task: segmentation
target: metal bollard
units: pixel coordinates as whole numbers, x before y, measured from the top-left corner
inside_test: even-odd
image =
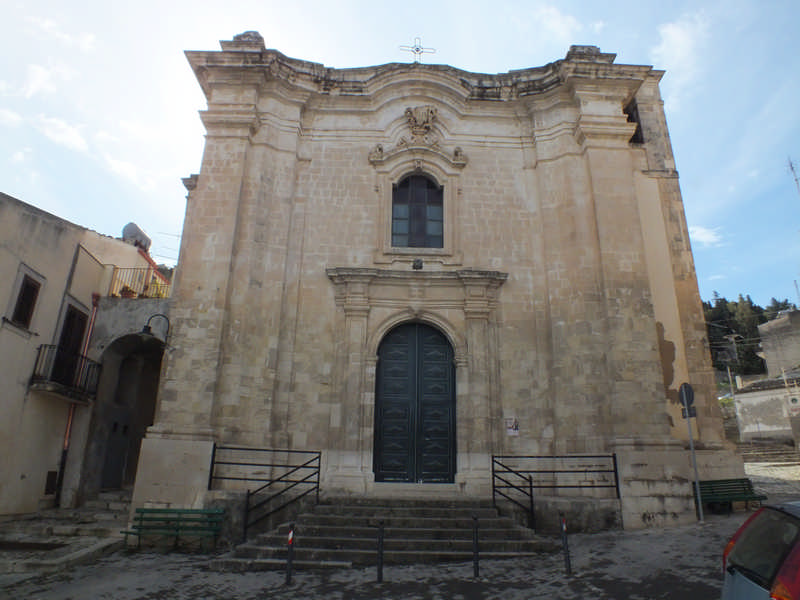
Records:
[[[384,542],[384,521],[380,520],[378,524],[378,546],[377,569],[377,582],[382,584],[383,578],[383,564]]]
[[[478,515],[473,514],[473,563],[474,577],[475,579],[479,578],[479,558],[478,535]]]
[[[292,577],[293,555],[293,543],[295,523],[290,523],[288,536],[287,543],[287,554],[286,577],[285,584],[290,586]]]
[[[564,553],[565,567],[566,574],[568,577],[572,575],[570,554],[569,549],[567,534],[567,529],[566,520],[562,512],[560,515],[561,524],[562,540],[563,549]]]

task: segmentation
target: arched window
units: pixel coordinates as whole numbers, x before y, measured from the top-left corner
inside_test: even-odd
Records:
[[[427,177],[420,175],[413,175],[405,178],[393,187],[392,206],[392,247],[402,247],[443,248],[443,188]]]

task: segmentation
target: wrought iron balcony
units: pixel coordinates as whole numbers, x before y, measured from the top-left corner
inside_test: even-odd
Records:
[[[100,372],[100,364],[83,356],[67,352],[54,345],[41,345],[38,349],[37,359],[30,382],[31,388],[53,392],[74,399],[86,401],[96,395]]]

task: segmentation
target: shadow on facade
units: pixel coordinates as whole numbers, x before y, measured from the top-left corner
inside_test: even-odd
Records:
[[[164,343],[154,336],[142,334],[128,334],[117,339],[107,347],[102,356],[102,371],[91,421],[83,471],[81,497],[88,500],[102,490],[112,490],[133,487],[141,443],[147,428],[153,423],[161,363],[164,351]]]

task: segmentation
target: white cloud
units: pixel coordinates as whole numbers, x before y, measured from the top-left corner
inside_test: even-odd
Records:
[[[546,5],[540,5],[535,8],[533,12],[533,19],[542,25],[554,40],[566,44],[574,43],[578,33],[582,28],[581,23],[574,17],[570,15],[562,13],[556,6]]]
[[[15,126],[21,124],[23,120],[22,116],[15,112],[7,109],[0,108],[0,125]]]
[[[25,163],[28,159],[33,153],[32,148],[28,147],[15,151],[11,158],[11,162],[17,164]]]
[[[667,92],[666,101],[674,110],[678,107],[682,98],[699,80],[702,72],[703,49],[709,36],[709,28],[706,18],[702,13],[686,15],[673,22],[663,24],[658,27],[660,39],[658,45],[651,49],[650,55],[655,67],[659,69],[666,69],[667,73],[665,77],[663,87]]]
[[[151,172],[144,166],[128,160],[120,159],[114,157],[109,154],[104,152],[102,157],[109,170],[114,174],[126,180],[145,192],[151,192],[157,187],[156,182]]]
[[[28,17],[27,21],[37,29],[48,36],[61,42],[70,47],[75,47],[84,52],[90,52],[94,47],[96,37],[90,33],[84,33],[72,34],[61,30],[57,23],[51,19],[34,17]]]
[[[721,245],[722,241],[722,237],[719,233],[719,228],[712,229],[700,226],[691,226],[689,229],[690,237],[693,241],[698,243],[704,247],[713,247]]]
[[[598,34],[602,32],[605,28],[607,24],[603,21],[598,21],[591,24],[590,28],[592,32]]]
[[[707,278],[710,281],[715,281],[720,280],[727,279],[727,275],[716,274],[718,275],[712,275]]]
[[[38,115],[36,125],[40,132],[54,142],[72,150],[83,151],[88,150],[88,145],[80,130],[79,126],[72,125],[60,119]]]
[[[27,71],[27,76],[22,88],[22,95],[28,99],[37,94],[42,93],[51,93],[56,91],[53,73],[51,70],[39,65],[29,65]]]

